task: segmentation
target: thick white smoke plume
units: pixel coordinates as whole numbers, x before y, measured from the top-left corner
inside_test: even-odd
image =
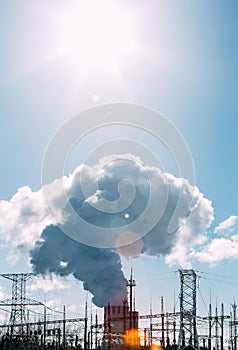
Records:
[[[190,263],[189,259],[192,248],[196,245],[204,243],[206,231],[213,221],[213,209],[210,201],[205,198],[199,191],[197,187],[191,186],[186,179],[179,178],[167,173],[163,173],[160,169],[143,165],[139,159],[132,155],[117,155],[100,160],[96,166],[80,166],[68,177],[63,178],[64,185],[68,198],[67,204],[62,199],[64,194],[57,190],[57,180],[52,184],[47,186],[47,193],[51,195],[49,199],[55,215],[54,221],[48,212],[42,199],[43,193],[43,188],[37,192],[31,192],[29,188],[23,188],[8,202],[4,201],[0,202],[0,228],[4,236],[5,241],[10,242],[15,251],[22,250],[31,250],[31,262],[36,273],[44,275],[52,272],[62,276],[71,275],[84,282],[84,288],[92,293],[94,303],[99,307],[126,294],[126,280],[121,270],[120,253],[127,256],[143,254],[154,256],[164,255],[169,264],[179,263],[182,267],[188,267]],[[75,227],[72,215],[72,208],[82,219],[95,227],[102,228],[118,228],[119,238],[114,242],[115,249],[107,249],[89,246],[80,243],[80,237],[88,238],[90,232],[83,232],[81,225]],[[62,231],[69,226],[78,232],[78,242],[72,239]],[[110,212],[100,210],[100,205],[106,200],[114,206],[114,210]],[[170,232],[169,227],[172,217],[176,228],[175,232]],[[125,207],[120,207],[118,203],[127,204],[132,192],[134,193],[133,200]],[[146,210],[149,200],[152,204],[144,219],[142,213]],[[140,231],[143,225],[151,228],[147,234]],[[128,227],[142,217],[144,222],[139,221],[133,227],[133,233]],[[122,247],[131,239],[136,242],[127,247]],[[14,220],[14,224],[7,221],[10,216],[10,211]],[[180,206],[175,217],[173,215],[178,202]],[[155,224],[153,220],[157,213],[161,214]],[[87,194],[82,189],[82,174]],[[60,223],[61,230],[55,225],[55,221]],[[18,230],[15,236],[14,225]],[[121,183],[124,187],[120,193]],[[133,183],[134,192],[130,189]],[[108,236],[109,241],[115,238]],[[95,237],[89,237],[93,242]],[[123,194],[126,198],[119,198]],[[126,178],[127,182],[122,183]]]

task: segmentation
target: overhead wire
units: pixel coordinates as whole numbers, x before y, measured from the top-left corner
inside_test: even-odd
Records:
[[[207,304],[206,304],[202,294],[199,285],[197,288],[199,292],[199,294],[203,303],[204,306],[207,313],[208,315],[208,311]]]
[[[207,272],[199,271],[195,271],[202,274],[212,275],[210,276],[212,276],[224,278],[233,280],[237,280],[238,282],[238,278],[237,278],[230,276],[221,275]]]
[[[230,281],[224,281],[220,279],[215,279],[207,277],[203,277],[201,276],[202,279],[214,281],[220,283],[228,284],[236,286],[238,286],[238,283],[228,282]]]

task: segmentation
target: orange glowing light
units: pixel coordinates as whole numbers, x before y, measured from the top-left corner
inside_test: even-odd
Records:
[[[160,348],[160,346],[158,344],[152,343],[150,348],[152,349],[150,350],[159,350]]]
[[[138,329],[128,329],[124,335],[124,341],[127,345],[135,347],[140,346],[140,339]]]

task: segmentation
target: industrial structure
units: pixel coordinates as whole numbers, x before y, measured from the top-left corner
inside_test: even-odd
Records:
[[[138,329],[138,321],[139,313],[135,309],[135,298],[133,298],[133,289],[136,285],[135,281],[132,275],[132,268],[131,270],[131,275],[127,285],[129,288],[129,306],[128,303],[128,298],[125,298],[120,304],[116,305],[110,305],[110,302],[104,309],[104,339],[107,343],[109,348],[114,350],[121,349],[125,343],[134,347],[140,344]]]
[[[128,296],[118,304],[107,304],[104,309],[104,320],[98,319],[98,315],[88,315],[87,301],[85,305],[85,316],[80,318],[66,318],[67,310],[63,305],[61,315],[53,319],[49,319],[47,306],[35,300],[28,299],[26,295],[26,284],[33,274],[1,274],[2,277],[12,282],[12,298],[0,301],[0,308],[9,308],[9,320],[4,324],[0,325],[0,350],[37,350],[50,349],[54,350],[67,349],[100,349],[104,350],[137,349],[156,349],[179,350],[187,349],[216,350],[237,350],[237,306],[235,302],[231,305],[231,311],[228,315],[224,315],[224,304],[219,311],[217,304],[213,312],[211,302],[208,308],[208,314],[203,316],[197,316],[197,275],[195,270],[179,270],[180,283],[179,304],[179,311],[174,308],[172,312],[165,311],[164,304],[164,296],[160,299],[161,307],[160,313],[154,314],[151,307],[150,313],[146,315],[140,315],[136,308],[135,296],[134,292],[136,284],[131,271],[131,275],[128,281]],[[34,321],[29,314],[29,307],[41,307],[42,311]]]
[[[198,348],[198,338],[196,324],[196,286],[197,278],[196,274],[194,270],[180,270],[180,284],[181,288],[180,293],[180,324],[178,344],[178,350],[185,347],[186,343],[188,343],[196,349]]]
[[[26,306],[37,306],[42,305],[42,303],[34,300],[26,299],[26,282],[34,273],[22,273],[20,274],[1,274],[1,277],[8,279],[12,281],[12,296],[11,300],[8,299],[4,301],[0,302],[0,306],[11,306],[11,313],[9,322],[8,327],[8,332],[11,336],[15,333],[24,333],[26,326],[26,316],[25,312]]]

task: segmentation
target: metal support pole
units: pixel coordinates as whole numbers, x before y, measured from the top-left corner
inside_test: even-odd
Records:
[[[124,335],[127,329],[127,301],[126,298],[123,302],[123,333]]]
[[[129,280],[127,284],[127,285],[129,288],[129,328],[132,329],[133,327],[133,287],[137,286],[136,285],[136,283],[134,279],[133,280],[132,266],[131,264],[131,275]]]
[[[66,313],[65,304],[63,307],[63,349],[65,350],[66,348]]]
[[[96,312],[95,321],[95,349],[99,348],[98,347],[98,316]]]
[[[152,317],[152,299],[150,295],[150,325],[149,340],[149,346],[151,347],[152,344],[153,334]]]
[[[92,313],[92,306],[91,304],[91,308],[90,321],[90,345],[89,349],[92,349],[93,347],[93,321],[92,316],[93,318]]]
[[[161,298],[161,319],[162,329],[162,333],[161,346],[164,347],[165,347],[165,333],[164,335],[165,331],[164,316],[164,306],[163,295]]]
[[[144,347],[148,346],[147,345],[147,332],[145,327],[144,329]]]
[[[237,350],[237,321],[236,323],[237,319],[236,311],[237,307],[237,304],[234,302],[233,306],[232,304],[233,310],[233,318],[234,330],[233,334],[234,338],[234,350]]]
[[[219,339],[218,328],[218,309],[216,305],[215,312],[215,349],[218,350],[219,348],[219,341],[218,337]]]
[[[224,350],[224,305],[222,302],[221,307],[221,331],[220,344],[221,350]]]
[[[45,350],[46,346],[46,306],[44,306],[44,320],[43,335],[43,347]]]
[[[230,342],[231,346],[231,350],[234,350],[233,341],[233,321],[232,323],[233,319],[233,315],[231,310],[230,312],[230,316],[229,329]]]
[[[111,307],[109,302],[108,304],[108,338],[109,350],[111,347]]]
[[[209,329],[208,344],[208,350],[211,350],[211,345],[212,333],[211,335],[212,331],[212,307],[210,302],[209,307]]]
[[[170,345],[169,330],[169,324],[168,313],[166,313],[166,347],[169,347]]]
[[[84,331],[84,350],[88,349],[87,348],[87,300],[85,303],[85,316]]]

